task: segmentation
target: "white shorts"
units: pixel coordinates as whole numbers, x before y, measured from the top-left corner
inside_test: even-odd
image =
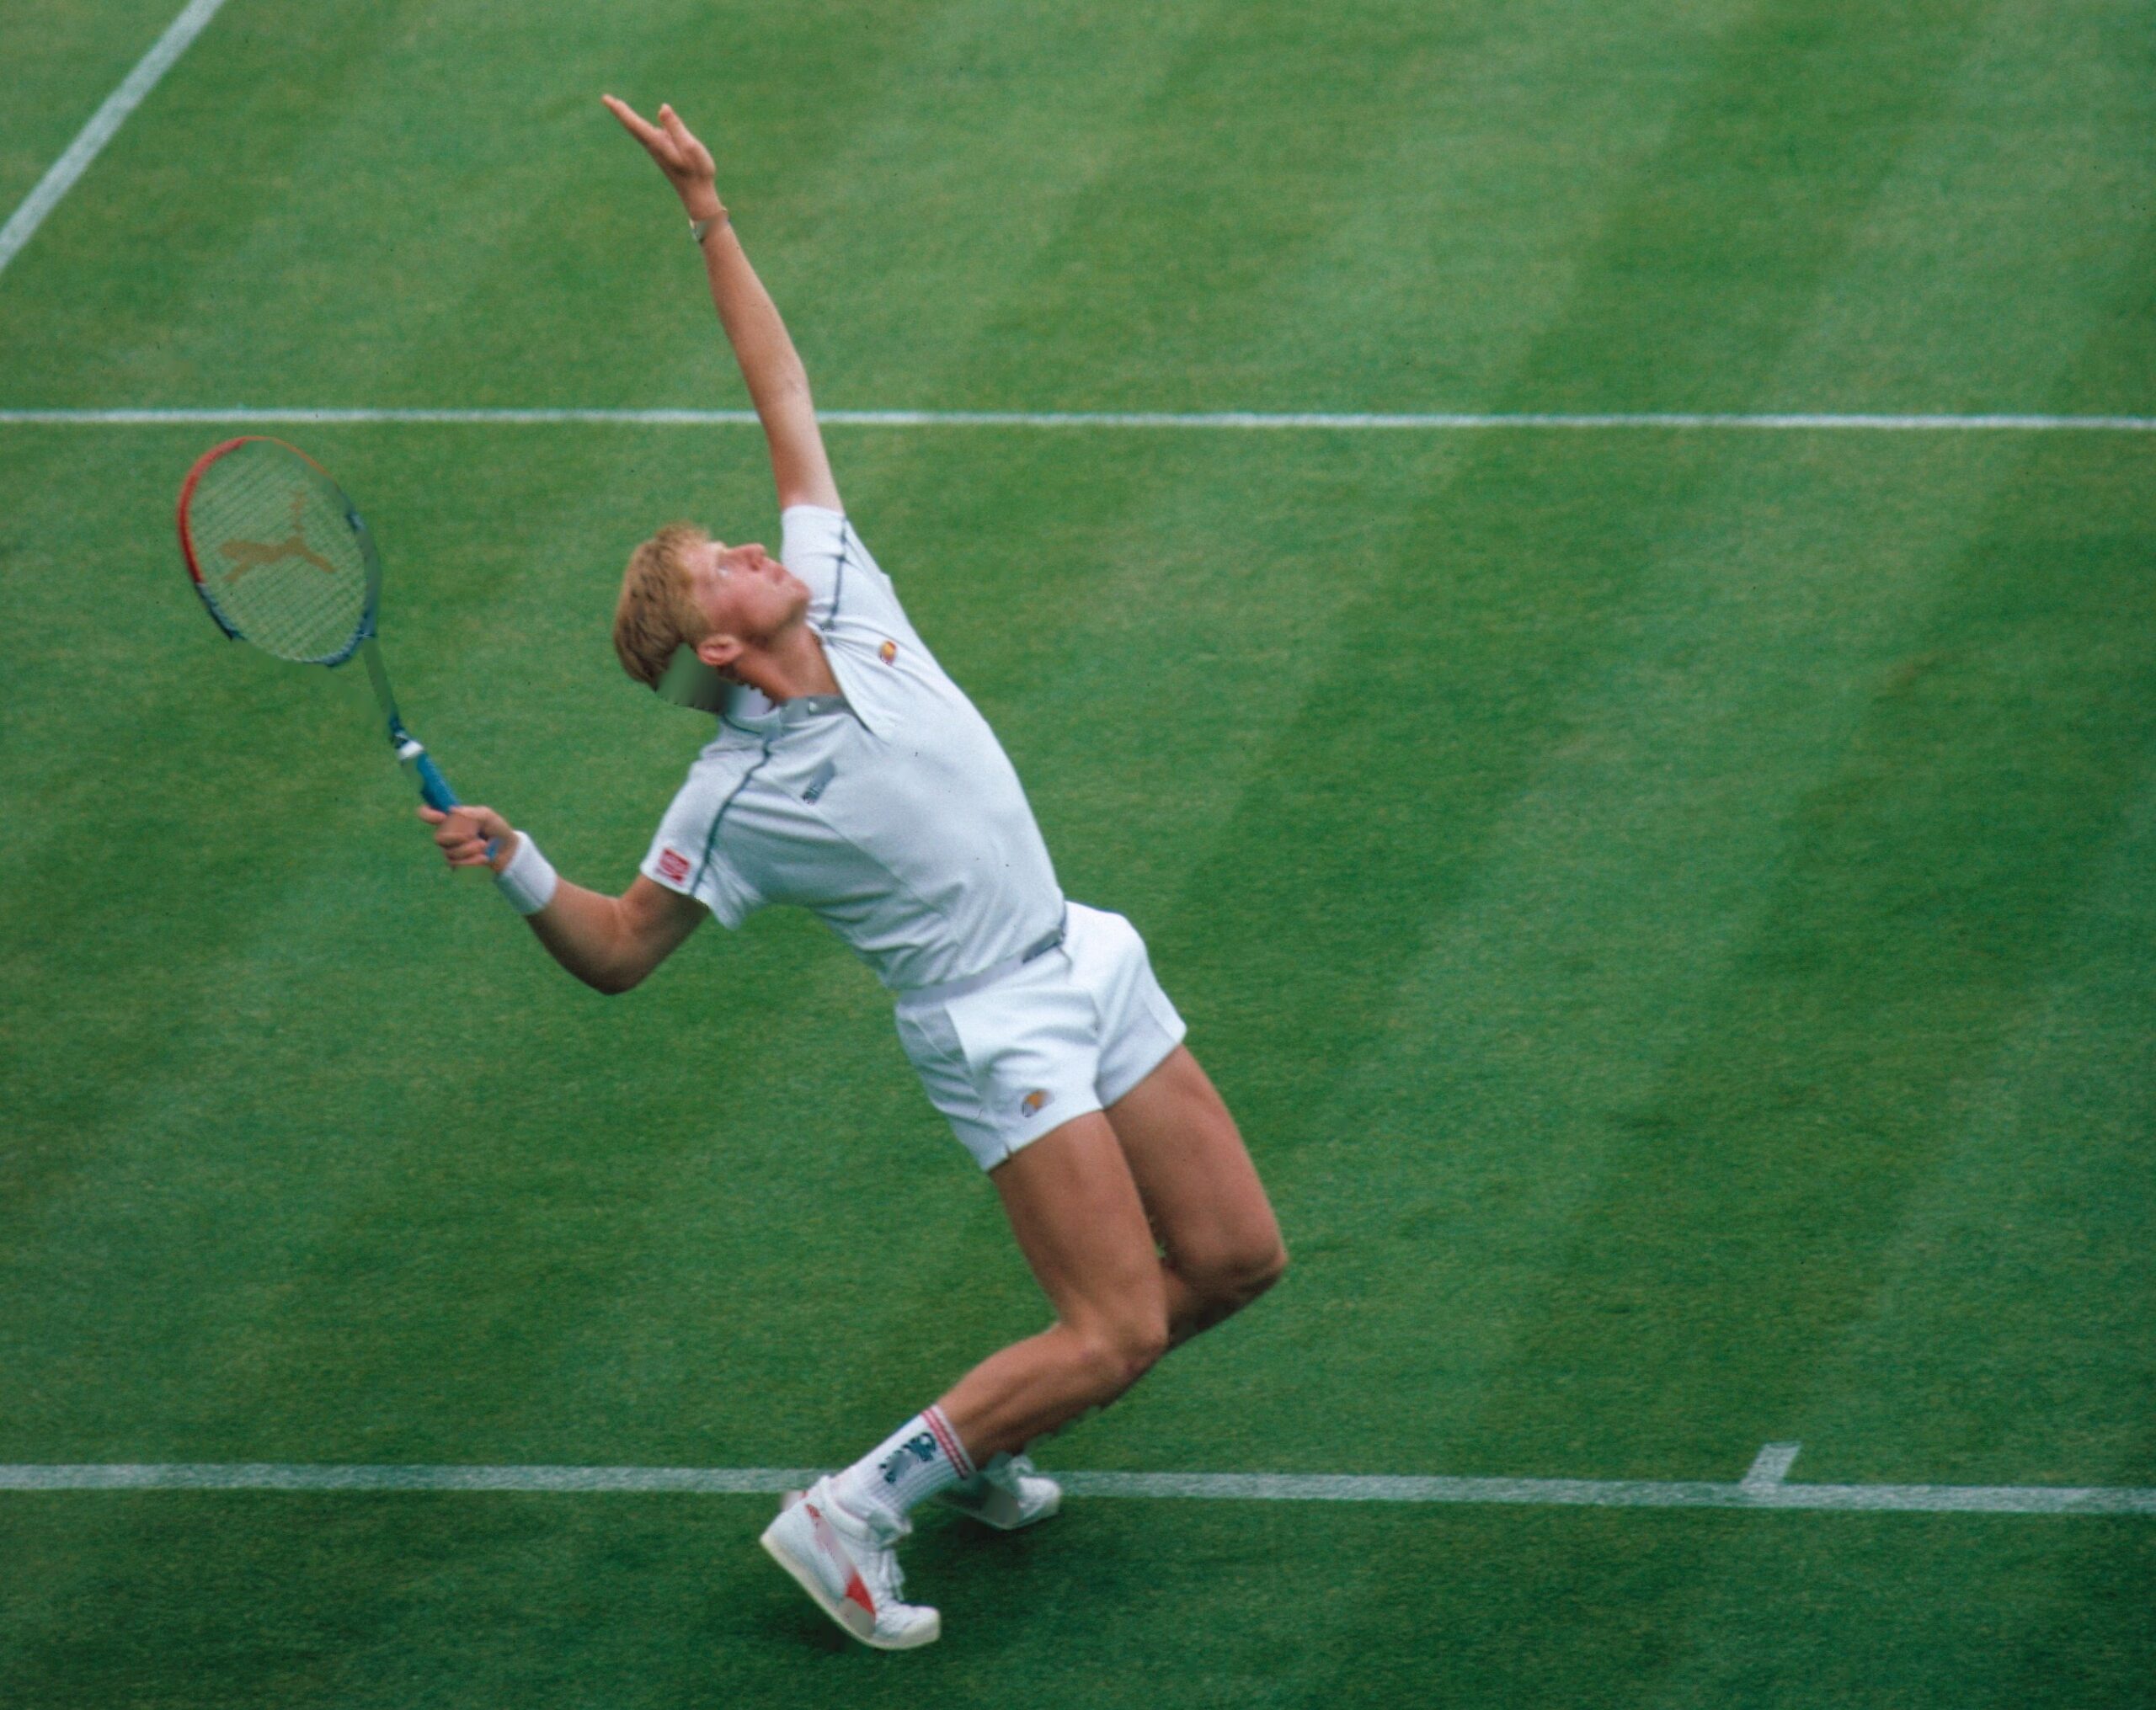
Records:
[[[1070,903],[1063,943],[988,984],[901,994],[896,1009],[896,1030],[930,1099],[984,1169],[993,1169],[1025,1145],[1075,1116],[1113,1105],[1145,1079],[1184,1039],[1186,1025],[1156,981],[1139,934],[1123,915]]]

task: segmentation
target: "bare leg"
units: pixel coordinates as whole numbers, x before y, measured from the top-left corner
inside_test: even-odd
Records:
[[[1108,1111],[1075,1117],[991,1171],[1018,1242],[1057,1315],[1050,1329],[996,1353],[969,1372],[939,1403],[945,1415],[976,1460],[1013,1451],[1119,1396],[1170,1347],[1228,1317],[1276,1281],[1287,1264],[1276,1220],[1232,1118],[1195,1057],[1181,1047]]]
[[[1266,1291],[1284,1272],[1287,1257],[1275,1216],[1231,1116],[1204,1071],[1187,1049],[1179,1047],[1107,1112],[1162,1251],[1172,1346],[1219,1322]]]
[[[1115,1131],[1104,1114],[1095,1112],[1075,1118],[1022,1149],[991,1172],[1019,1244],[1056,1314],[1051,1328],[1001,1350],[968,1372],[939,1402],[944,1414],[977,1462],[998,1452],[1010,1452],[1123,1393],[1158,1358],[1169,1342],[1167,1286],[1143,1202]]]

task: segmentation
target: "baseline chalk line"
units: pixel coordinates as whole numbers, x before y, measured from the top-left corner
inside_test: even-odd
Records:
[[[0,230],[0,270],[3,270],[89,167],[121,125],[221,8],[225,0],[192,0],[95,113]]]
[[[2156,417],[2019,414],[1678,413],[1352,413],[1035,412],[836,409],[818,413],[825,425],[883,428],[966,427],[1109,429],[1417,431],[1657,429],[1662,430],[2156,433]],[[745,409],[594,408],[0,408],[0,425],[67,426],[276,425],[572,425],[661,427],[753,427],[758,418]]]
[[[1744,1478],[1735,1483],[1412,1476],[1057,1471],[1055,1475],[1074,1495],[1110,1498],[1610,1507],[1700,1508],[2068,1516],[2156,1515],[2156,1488],[1790,1484],[1785,1476],[1799,1446],[1774,1443],[1764,1448]],[[264,1463],[0,1465],[0,1492],[157,1490],[341,1492],[487,1492],[770,1494],[803,1488],[820,1474],[819,1469],[531,1466],[375,1466]]]

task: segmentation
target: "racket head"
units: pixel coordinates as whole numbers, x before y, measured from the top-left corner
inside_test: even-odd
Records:
[[[371,533],[350,499],[318,464],[291,445],[264,436],[245,436],[216,445],[197,460],[181,487],[177,518],[181,547],[195,589],[221,631],[287,660],[333,666],[347,661],[372,630],[382,569]]]

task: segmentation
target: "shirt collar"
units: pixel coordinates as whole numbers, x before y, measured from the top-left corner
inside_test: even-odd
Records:
[[[862,663],[847,649],[837,644],[828,631],[818,630],[826,663],[841,689],[840,694],[797,696],[782,702],[772,702],[760,692],[736,685],[722,721],[757,733],[787,727],[835,711],[850,711],[872,734],[888,738],[880,713],[868,710],[876,705],[873,693],[862,694]]]

